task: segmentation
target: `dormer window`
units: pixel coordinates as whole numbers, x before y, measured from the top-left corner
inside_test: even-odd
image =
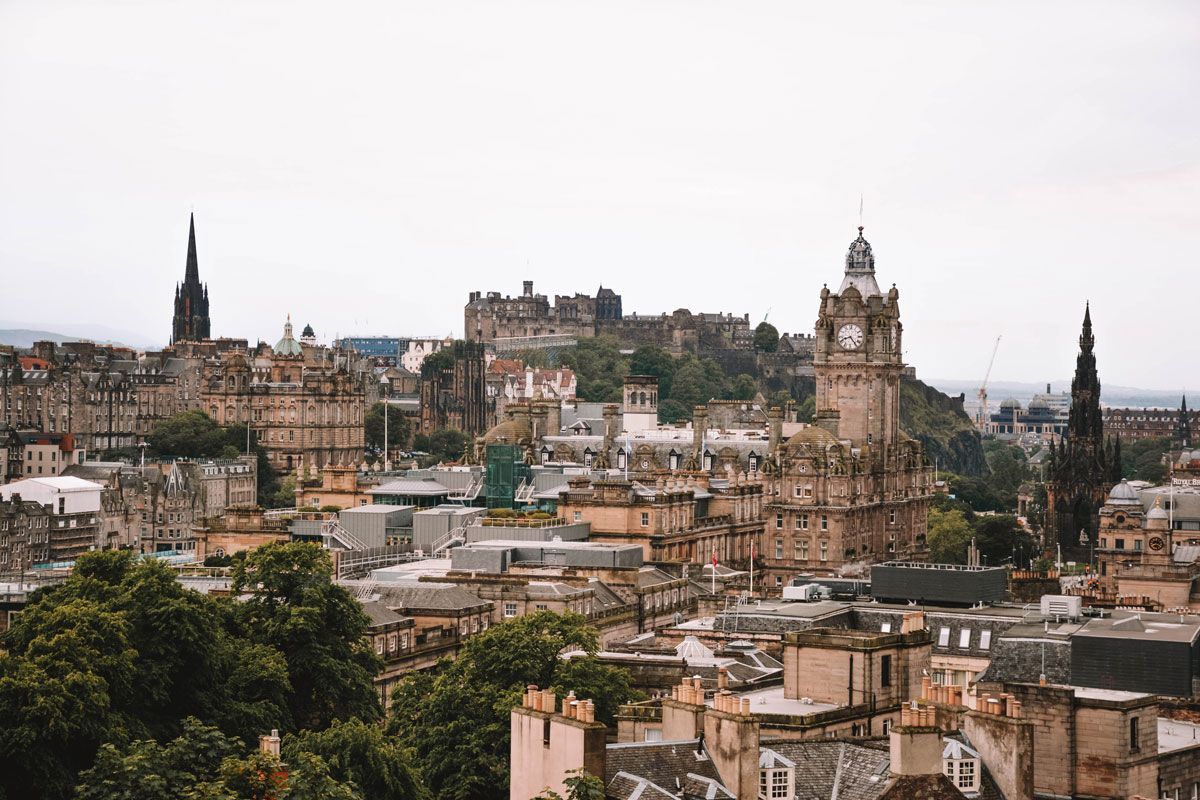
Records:
[[[954,739],[946,738],[943,753],[943,771],[947,778],[964,794],[978,793],[981,785],[981,767],[979,754],[970,747]]]
[[[708,471],[712,469],[713,465],[713,457],[712,453],[706,451],[703,455],[703,470]]]
[[[795,764],[790,760],[767,748],[762,748],[760,752],[759,766],[760,770],[759,791],[758,796],[759,800],[786,800],[793,797],[795,792],[794,783],[794,774]]]
[[[624,449],[620,449],[617,453],[617,465],[618,469],[626,469],[628,462],[628,456]]]

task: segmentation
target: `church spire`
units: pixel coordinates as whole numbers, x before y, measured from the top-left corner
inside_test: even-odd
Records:
[[[194,219],[194,213],[190,214],[189,229],[189,235],[185,275],[185,284],[199,284],[198,267],[198,261],[196,247]]]
[[[1185,449],[1191,447],[1192,443],[1191,419],[1186,402],[1186,394],[1182,398],[1175,430],[1174,435],[1175,444],[1179,447]]]
[[[207,287],[201,284],[199,276],[194,219],[194,213],[189,217],[189,231],[184,283],[176,285],[171,339],[171,343],[182,341],[199,341],[210,337],[209,305]]]

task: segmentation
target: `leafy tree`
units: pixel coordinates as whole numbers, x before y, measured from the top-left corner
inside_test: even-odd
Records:
[[[755,329],[753,340],[754,349],[761,352],[770,353],[776,352],[778,348],[780,336],[777,328],[764,320]]]
[[[690,420],[692,417],[692,409],[688,408],[678,401],[674,399],[660,400],[659,407],[659,421],[665,424],[671,424],[682,421]]]
[[[437,373],[452,369],[455,363],[455,359],[452,353],[452,349],[444,347],[426,356],[421,365],[421,373],[422,377],[427,378],[431,377]]]
[[[808,395],[799,405],[797,409],[797,421],[802,422],[811,422],[815,414],[815,395]]]
[[[429,453],[435,457],[434,464],[438,461],[450,461],[460,459],[465,452],[471,440],[464,432],[454,429],[439,429],[429,435],[419,434],[414,438],[413,446],[415,450]]]
[[[966,563],[967,550],[972,537],[972,528],[961,511],[939,511],[932,508],[929,513],[927,543],[930,553],[930,560],[935,563],[958,564]]]
[[[617,712],[622,704],[642,697],[632,686],[630,674],[625,670],[610,666],[590,657],[573,658],[558,666],[555,672],[555,683],[553,687],[560,698],[565,697],[572,689],[578,697],[592,700],[595,705],[595,719],[608,725],[614,725]]]
[[[346,589],[332,582],[332,565],[327,553],[316,543],[292,542],[260,546],[234,562],[232,593],[250,595],[236,606],[237,617],[252,642],[273,648],[283,654],[292,690],[288,698],[290,717],[296,728],[324,729],[335,719],[375,719],[380,715],[373,682],[381,664],[365,639],[368,619],[357,602]]]
[[[584,767],[568,771],[568,777],[563,781],[568,791],[565,800],[604,800],[605,794],[605,785],[600,778],[587,772]],[[536,800],[564,800],[564,798],[556,792],[548,790],[537,796]]]
[[[544,369],[553,366],[549,351],[539,348],[529,348],[516,351],[513,355],[514,358],[520,361],[528,367],[535,369]]]
[[[372,800],[418,800],[426,794],[413,769],[408,756],[398,742],[387,737],[380,726],[354,719],[344,723],[335,721],[328,729],[318,732],[306,731],[286,738],[283,744],[284,759],[289,763],[298,763],[304,754],[317,757],[326,765],[327,773],[335,782],[351,786],[363,797]]]
[[[1121,459],[1122,477],[1131,480],[1142,480],[1154,483],[1160,482],[1165,478],[1166,469],[1161,459],[1170,447],[1170,440],[1166,438],[1150,438],[1138,440],[1122,446]]]
[[[673,380],[677,365],[673,356],[661,347],[646,345],[637,348],[630,357],[628,366],[629,374],[654,376],[658,378],[660,406],[663,400],[671,397]]]
[[[163,741],[181,734],[183,720],[192,716],[219,727],[225,735],[247,738],[288,721],[287,696],[290,689],[285,661],[279,653],[243,638],[233,618],[234,601],[195,593],[180,585],[168,567],[154,560],[135,562],[129,553],[110,551],[81,555],[72,574],[64,583],[36,592],[4,638],[5,653],[0,659],[0,744],[0,793],[10,797],[65,798],[79,771],[90,766],[101,744],[151,738]]]
[[[576,372],[578,396],[585,401],[612,403],[620,402],[624,376],[629,375],[629,362],[622,353],[619,341],[612,337],[602,336],[579,340],[578,344],[563,351],[560,356],[560,363]]]
[[[594,691],[610,691],[606,697],[589,697],[615,706],[629,699],[616,670],[595,663],[594,656],[598,643],[597,633],[581,615],[539,612],[496,625],[467,641],[454,662],[443,662],[438,671],[407,675],[394,692],[388,732],[411,750],[429,789],[442,800],[497,800],[504,798],[509,766],[509,718],[512,707],[518,705],[525,686],[532,683],[564,693],[572,689],[582,698]],[[565,650],[581,650],[585,654],[566,662],[559,656]]]
[[[732,395],[731,399],[735,400],[748,401],[754,399],[758,392],[757,382],[753,377],[747,374],[739,374],[734,381],[731,390]]]
[[[725,398],[726,392],[726,379],[718,364],[710,359],[699,359],[689,353],[681,357],[674,379],[671,398],[682,404],[685,408],[692,409],[698,405],[702,405],[713,399]]]
[[[234,738],[225,736],[217,727],[206,725],[193,716],[183,721],[183,730],[179,736],[162,745],[152,739],[136,740],[122,749],[108,742],[101,746],[92,767],[81,773],[75,793],[76,800],[110,800],[115,797],[131,800],[171,800],[194,797],[232,797],[220,783],[220,768],[225,759],[235,757],[243,750],[245,744]]]
[[[1010,559],[1015,561],[1020,557],[1018,551],[1027,554],[1033,552],[1033,540],[1021,527],[1013,515],[981,515],[976,518],[974,526],[976,542],[982,556],[988,564],[996,565]]]
[[[380,402],[371,406],[364,417],[364,429],[366,448],[381,455],[385,445],[384,417],[386,408],[388,445],[394,448],[401,447],[407,442],[410,434],[410,425],[408,417],[399,409],[394,406]]]
[[[148,439],[151,450],[156,454],[184,458],[225,457],[231,447],[234,458],[239,454],[235,443],[231,441],[230,432],[220,426],[201,410],[189,410],[156,423]]]

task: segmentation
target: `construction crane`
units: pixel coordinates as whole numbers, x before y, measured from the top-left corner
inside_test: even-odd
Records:
[[[997,335],[986,372],[978,392],[979,409],[976,423],[980,433],[984,433],[989,420],[987,386],[1001,339],[1001,335]]]

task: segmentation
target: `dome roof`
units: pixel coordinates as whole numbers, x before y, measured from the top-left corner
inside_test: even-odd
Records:
[[[1047,401],[1041,398],[1035,398],[1030,403],[1028,407],[1031,411],[1036,409],[1039,410],[1048,410],[1050,407]]]
[[[1164,520],[1168,518],[1167,512],[1161,507],[1160,498],[1157,498],[1154,506],[1146,515],[1147,520]]]
[[[311,337],[315,337],[315,333],[311,325],[307,323],[302,332],[302,336],[307,338]]]
[[[1019,409],[1021,404],[1015,399],[1010,397],[1002,401],[1000,405],[1000,409]]]
[[[820,426],[814,425],[808,425],[796,433],[786,442],[789,449],[804,445],[810,446],[820,449],[839,443],[836,437]]]
[[[1123,479],[1120,483],[1113,487],[1108,496],[1108,503],[1114,505],[1140,505],[1140,500],[1134,488],[1128,484],[1127,480]]]
[[[694,636],[686,636],[681,643],[675,649],[676,655],[690,661],[700,659],[710,659],[714,657],[714,652],[702,643]]]
[[[529,432],[525,427],[514,420],[510,419],[496,425],[485,433],[483,438],[487,444],[503,443],[510,444],[517,444],[529,436]]]
[[[303,350],[300,344],[295,339],[293,335],[293,329],[289,314],[287,322],[285,323],[283,336],[275,345],[273,349],[275,355],[283,357],[299,357],[303,355]]]

